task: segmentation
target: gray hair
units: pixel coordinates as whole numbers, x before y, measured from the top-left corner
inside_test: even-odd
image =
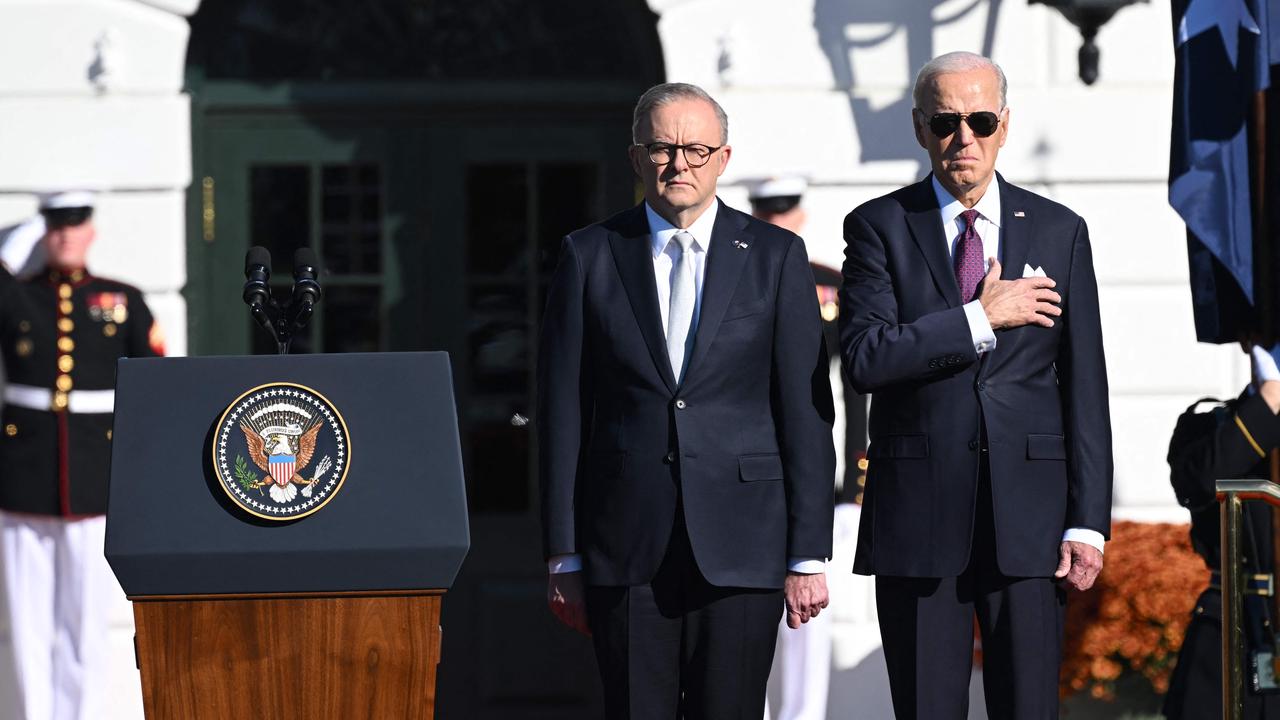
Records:
[[[679,100],[701,100],[711,105],[721,128],[720,141],[722,145],[728,143],[728,117],[721,105],[704,90],[696,85],[684,83],[663,83],[655,86],[646,91],[638,100],[633,113],[632,143],[639,143],[639,131],[641,123],[648,120],[650,114],[657,108]]]
[[[930,82],[939,75],[985,69],[993,70],[998,79],[1000,106],[1004,107],[1006,103],[1007,81],[1005,74],[998,64],[984,56],[972,52],[958,51],[941,55],[931,60],[922,67],[917,74],[913,90],[913,101],[916,108],[921,110],[925,93]]]

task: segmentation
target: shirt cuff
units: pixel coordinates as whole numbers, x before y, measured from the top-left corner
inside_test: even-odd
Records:
[[[803,574],[816,574],[825,572],[825,564],[826,560],[821,558],[810,558],[792,557],[788,559],[788,571]]]
[[[1103,534],[1095,530],[1084,528],[1071,528],[1066,530],[1063,536],[1063,542],[1069,541],[1078,542],[1090,545],[1101,552],[1105,552],[1104,547],[1105,540]]]
[[[582,558],[580,554],[564,554],[552,556],[547,562],[549,574],[559,574],[582,571]]]
[[[1255,379],[1259,382],[1272,381],[1280,381],[1280,371],[1275,358],[1270,351],[1259,346],[1254,346],[1251,351],[1252,361]]]
[[[980,300],[974,300],[966,303],[963,307],[970,331],[975,350],[979,355],[993,350],[996,346],[997,340],[986,316]]]

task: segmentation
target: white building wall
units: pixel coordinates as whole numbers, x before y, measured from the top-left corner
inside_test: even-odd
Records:
[[[1115,518],[1183,522],[1189,517],[1175,502],[1164,457],[1177,414],[1200,396],[1232,397],[1248,380],[1248,365],[1239,349],[1196,344],[1189,295],[1184,227],[1166,199],[1173,65],[1169,0],[1157,0],[1123,9],[1099,32],[1100,80],[1090,88],[1077,79],[1078,31],[1050,9],[1021,0],[649,0],[658,14],[668,80],[698,83],[720,100],[729,114],[733,156],[720,193],[729,204],[747,210],[745,179],[794,172],[809,177],[807,241],[813,259],[838,268],[843,258],[842,219],[857,204],[923,177],[929,162],[911,134],[909,89],[919,66],[932,57],[953,50],[983,51],[989,23],[991,53],[1009,80],[1010,134],[997,166],[1007,179],[1068,205],[1089,222],[1100,289],[1111,395],[1116,467]],[[887,693],[877,700],[850,687],[879,687],[871,676],[884,678],[869,583],[833,577],[849,564],[836,562],[832,580],[838,620],[830,717],[887,718]],[[981,697],[976,693],[972,710],[980,717]]]
[[[95,219],[98,234],[88,262],[95,272],[140,286],[166,333],[169,354],[186,353],[186,307],[180,292],[186,281],[185,226],[185,192],[191,178],[189,105],[182,89],[189,26],[186,17],[196,10],[199,0],[0,0],[0,228],[18,223],[35,213],[36,193],[75,187],[100,191]],[[113,703],[101,720],[135,720],[143,717],[139,677],[134,660],[132,610],[122,593],[112,602]],[[7,699],[14,697],[8,629],[0,619],[0,720],[11,718]]]
[[[1238,352],[1194,343],[1182,225],[1165,202],[1172,64],[1168,0],[1123,9],[1100,33],[1101,80],[1087,88],[1076,79],[1077,32],[1051,10],[1014,0],[648,0],[657,13],[669,79],[700,83],[720,99],[730,114],[734,154],[722,195],[730,204],[746,208],[746,178],[783,173],[804,173],[814,184],[805,201],[811,219],[806,234],[813,259],[838,267],[842,258],[841,220],[858,203],[913,181],[927,171],[927,161],[910,134],[907,96],[915,68],[931,56],[957,49],[982,51],[990,23],[993,55],[1010,77],[1011,135],[998,166],[1008,179],[1065,203],[1089,220],[1095,251],[1110,372],[1116,456],[1116,517],[1185,521],[1168,488],[1164,453],[1176,414],[1199,395],[1233,395],[1247,379],[1247,365]],[[171,354],[185,352],[185,190],[191,179],[188,99],[181,92],[189,17],[199,0],[0,0],[0,227],[31,215],[37,191],[86,186],[102,191],[97,218],[99,238],[90,259],[96,271],[140,285],[166,328]],[[885,717],[863,693],[849,692],[879,667],[866,583],[834,581],[847,600],[839,606],[833,717]],[[141,698],[133,660],[131,612],[122,596],[116,604],[117,701],[109,718],[141,718]],[[10,696],[6,628],[0,628],[0,698]]]

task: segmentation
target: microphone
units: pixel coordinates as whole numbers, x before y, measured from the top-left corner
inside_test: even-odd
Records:
[[[318,262],[313,249],[303,246],[294,251],[293,270],[294,283],[290,308],[291,319],[289,324],[293,333],[306,326],[312,316],[315,304],[319,302],[322,296],[322,290],[317,280],[318,270]]]
[[[320,301],[322,295],[322,291],[317,279],[319,271],[317,257],[313,250],[308,247],[301,247],[295,251],[293,259],[293,276],[294,280],[293,295],[293,301],[303,307],[310,308]]]
[[[243,291],[243,301],[250,306],[251,316],[279,343],[279,337],[273,322],[264,307],[273,305],[269,284],[271,269],[271,258],[268,250],[260,246],[253,246],[247,251],[245,259],[245,271],[246,281]]]
[[[260,246],[253,246],[247,252],[245,258],[245,272],[246,281],[243,291],[243,301],[252,307],[256,306],[261,307],[270,304],[271,298],[269,283],[271,272],[271,258],[268,250]]]

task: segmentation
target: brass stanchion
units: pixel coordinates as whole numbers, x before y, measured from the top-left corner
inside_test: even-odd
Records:
[[[1244,666],[1245,651],[1242,621],[1243,609],[1243,589],[1241,581],[1240,550],[1242,519],[1242,501],[1236,492],[1227,492],[1221,498],[1221,546],[1223,674],[1223,696],[1224,720],[1243,720]]]

